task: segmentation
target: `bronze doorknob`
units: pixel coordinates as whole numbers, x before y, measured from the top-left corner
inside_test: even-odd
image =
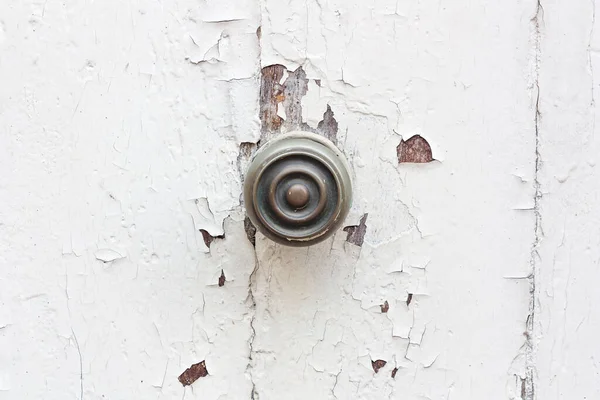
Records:
[[[253,158],[246,175],[244,186],[244,198],[247,214],[258,230],[274,241],[291,246],[307,246],[320,242],[335,233],[347,215],[352,202],[352,185],[347,160],[332,142],[317,134],[297,131],[282,135],[270,141],[260,148]]]

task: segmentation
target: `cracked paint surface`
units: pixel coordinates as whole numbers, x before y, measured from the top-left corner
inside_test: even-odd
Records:
[[[247,239],[239,200],[241,181],[237,160],[241,143],[257,142],[261,130],[258,116],[259,46],[256,34],[261,12],[256,1],[202,2],[183,0],[121,2],[111,0],[99,2],[75,2],[29,1],[0,4],[0,153],[0,203],[0,399],[187,399],[250,398],[252,383],[247,372],[252,311],[248,298],[248,282],[255,263],[254,249]],[[187,368],[203,360],[210,374],[185,387],[177,379]],[[208,249],[201,230],[214,239]]]
[[[314,128],[328,106],[334,111],[338,129],[337,142],[353,166],[356,199],[346,226],[360,226],[361,215],[369,215],[361,248],[346,242],[347,232],[340,232],[330,241],[308,249],[289,249],[272,244],[257,234],[256,246],[258,263],[253,290],[256,301],[253,377],[260,398],[298,398],[296,393],[315,398],[404,398],[408,399],[519,398],[522,384],[515,381],[515,355],[521,353],[531,294],[528,279],[510,279],[529,276],[531,243],[535,215],[521,209],[534,200],[535,132],[529,70],[531,51],[529,23],[534,4],[488,4],[456,3],[452,5],[345,1],[285,3],[269,0],[262,2],[261,66],[284,65],[288,72],[302,68],[309,86],[302,93],[302,121]],[[437,162],[424,164],[398,163],[397,144],[416,135],[426,137]],[[372,362],[379,360],[386,363],[374,374]],[[284,120],[288,111],[280,106],[276,115]]]
[[[0,203],[0,399],[301,399],[367,399],[402,398],[407,400],[596,398],[600,393],[597,377],[600,356],[593,345],[599,325],[594,313],[597,249],[596,175],[595,94],[598,42],[593,1],[562,5],[534,1],[429,3],[425,2],[326,0],[288,3],[275,0],[194,1],[190,0],[74,2],[29,1],[0,5]],[[318,133],[335,142],[351,162],[355,193],[351,215],[333,238],[309,248],[289,248],[269,242],[246,218],[241,198],[244,171],[257,148],[273,137],[298,128]],[[430,148],[403,160],[398,144],[425,137]]]
[[[540,240],[535,253],[536,274],[535,285],[536,300],[535,317],[531,331],[534,344],[533,360],[535,367],[535,399],[586,399],[600,398],[600,347],[596,344],[600,327],[600,316],[596,308],[600,297],[597,287],[600,271],[598,267],[600,256],[598,220],[600,215],[597,199],[599,177],[598,166],[600,147],[597,124],[600,112],[597,101],[600,69],[600,35],[596,22],[596,1],[584,1],[569,5],[556,2],[541,1],[539,56],[539,167],[538,180],[540,196],[538,200]],[[565,61],[556,64],[557,57]],[[568,24],[567,19],[578,22]]]

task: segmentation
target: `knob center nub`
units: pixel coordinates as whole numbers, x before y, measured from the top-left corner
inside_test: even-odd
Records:
[[[307,204],[310,198],[310,194],[308,189],[305,185],[297,183],[292,185],[288,190],[286,194],[286,199],[289,204],[296,209],[300,209],[304,208]]]

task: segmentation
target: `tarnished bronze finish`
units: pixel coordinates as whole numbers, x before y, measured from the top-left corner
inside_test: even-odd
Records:
[[[292,132],[274,139],[263,146],[256,154],[247,172],[244,190],[244,199],[248,216],[256,227],[266,236],[275,241],[292,246],[306,246],[322,241],[336,231],[348,213],[351,203],[352,187],[347,163],[341,152],[329,141],[323,137],[312,133],[302,132]]]
[[[325,176],[304,160],[299,159],[294,156],[275,164],[279,169],[276,174],[272,179],[269,186],[269,204],[273,212],[285,223],[300,225],[309,222],[321,214],[326,204],[327,196],[327,189],[325,185]],[[292,207],[288,200],[288,194],[289,188],[296,185],[300,185],[304,187],[308,193],[308,197],[309,201],[302,208]]]
[[[289,204],[299,210],[305,207],[307,203],[310,198],[310,194],[308,188],[304,185],[299,183],[297,184],[293,184],[288,190],[286,195],[286,199]]]

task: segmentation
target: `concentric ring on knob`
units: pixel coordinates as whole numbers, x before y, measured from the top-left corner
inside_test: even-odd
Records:
[[[291,224],[301,224],[309,222],[320,215],[323,211],[327,200],[327,196],[325,183],[328,177],[305,161],[294,157],[290,157],[284,160],[279,160],[274,169],[279,171],[270,183],[268,195],[270,205],[273,211],[281,220]],[[292,187],[299,187],[304,189],[307,194],[307,201],[300,207],[296,207],[289,202],[288,197],[288,193]]]
[[[335,231],[343,221],[350,208],[352,190],[348,165],[340,151],[329,141],[323,137],[312,133],[302,132],[293,132],[271,140],[258,151],[249,167],[244,186],[244,199],[248,215],[256,227],[266,236],[278,242],[295,246],[307,246],[323,240]]]

